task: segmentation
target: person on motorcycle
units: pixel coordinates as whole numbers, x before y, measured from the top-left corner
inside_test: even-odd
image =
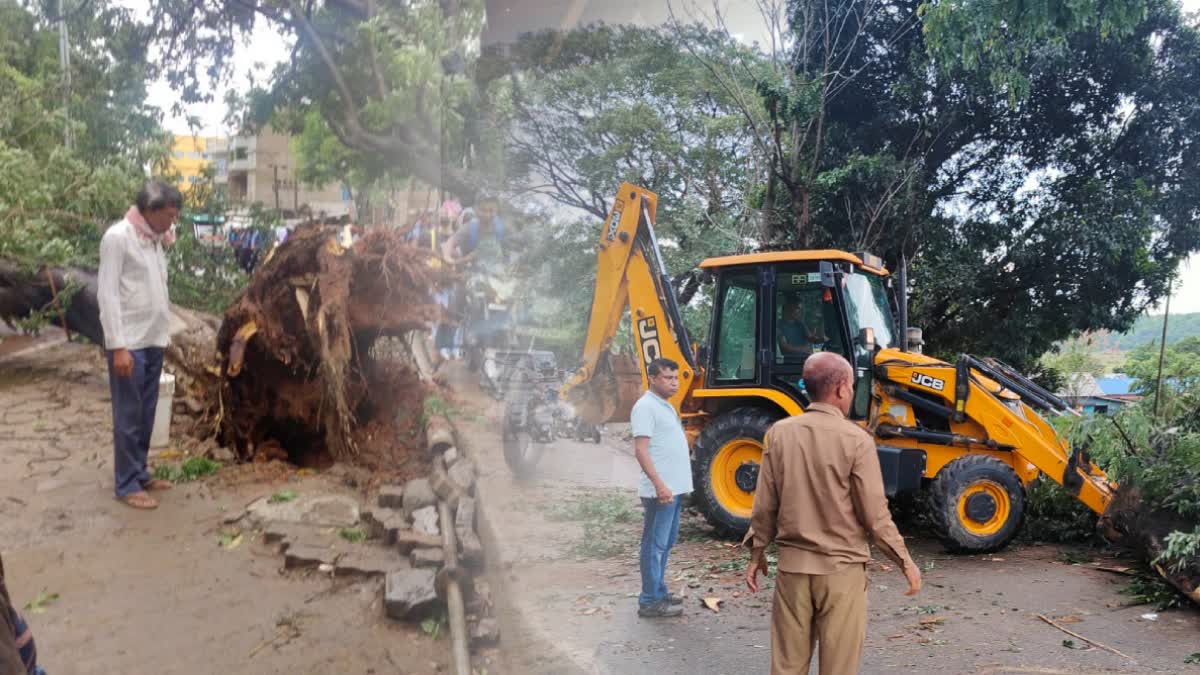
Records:
[[[500,217],[498,200],[494,196],[485,195],[480,197],[474,209],[465,209],[462,214],[460,226],[454,234],[443,246],[443,256],[447,261],[463,270],[472,281],[488,289],[489,296],[497,287],[505,285],[511,276],[508,267],[505,224]],[[466,312],[466,288],[454,294],[458,300],[456,313],[464,320],[464,332],[473,331],[472,335],[460,335],[456,340],[456,352],[460,350],[462,343],[467,342],[482,348],[495,331],[502,330],[501,322],[491,319],[485,320],[479,316],[463,316]],[[476,354],[476,361],[482,360],[482,354]],[[489,297],[485,302],[492,302],[498,298]],[[468,365],[477,366],[481,364],[476,362]]]
[[[454,234],[443,246],[443,257],[453,264],[463,264],[489,272],[500,271],[505,259],[505,226],[499,215],[498,202],[495,197],[487,195],[481,197],[475,209],[465,209],[462,214],[462,224]]]

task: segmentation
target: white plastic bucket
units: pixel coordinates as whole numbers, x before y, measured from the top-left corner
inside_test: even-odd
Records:
[[[173,374],[163,372],[160,377],[158,398],[156,406],[155,417],[150,442],[150,448],[161,448],[167,446],[170,441],[170,431],[172,411],[172,405],[175,387],[175,378]]]

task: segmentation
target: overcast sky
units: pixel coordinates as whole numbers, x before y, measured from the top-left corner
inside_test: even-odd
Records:
[[[646,24],[665,22],[673,9],[677,17],[704,20],[712,18],[712,0],[560,0],[487,0],[490,22],[485,41],[510,40],[520,32],[541,28],[557,27],[564,28],[600,21]],[[232,85],[243,89],[251,75],[264,79],[275,64],[286,58],[290,47],[288,39],[265,28],[260,21],[249,46],[239,45],[237,52],[237,72]],[[756,0],[718,0],[729,30],[742,40],[766,42],[767,31],[759,13]],[[1200,312],[1200,252],[1182,266],[1172,299],[1171,312]],[[223,101],[225,88],[216,91],[212,103],[192,105],[186,113],[201,119],[201,135],[222,135],[225,112]],[[150,86],[149,103],[169,111],[176,97],[165,80]],[[186,116],[173,116],[168,113],[167,127],[177,133],[189,133]],[[1200,11],[1200,0],[1182,0],[1186,12]],[[123,0],[127,6],[145,9],[150,0]]]

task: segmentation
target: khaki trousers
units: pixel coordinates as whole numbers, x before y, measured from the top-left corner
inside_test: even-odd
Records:
[[[858,670],[865,637],[867,600],[865,564],[853,564],[834,574],[816,575],[778,572],[772,612],[771,641],[771,675],[808,675],[815,642],[819,644],[819,675],[854,675]]]

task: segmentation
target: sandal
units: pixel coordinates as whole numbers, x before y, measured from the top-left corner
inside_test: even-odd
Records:
[[[174,485],[171,481],[160,479],[153,479],[143,484],[143,488],[148,491],[163,491],[171,489]]]
[[[158,502],[143,491],[129,494],[122,497],[118,497],[118,500],[135,509],[148,510],[152,510],[157,508]]]

